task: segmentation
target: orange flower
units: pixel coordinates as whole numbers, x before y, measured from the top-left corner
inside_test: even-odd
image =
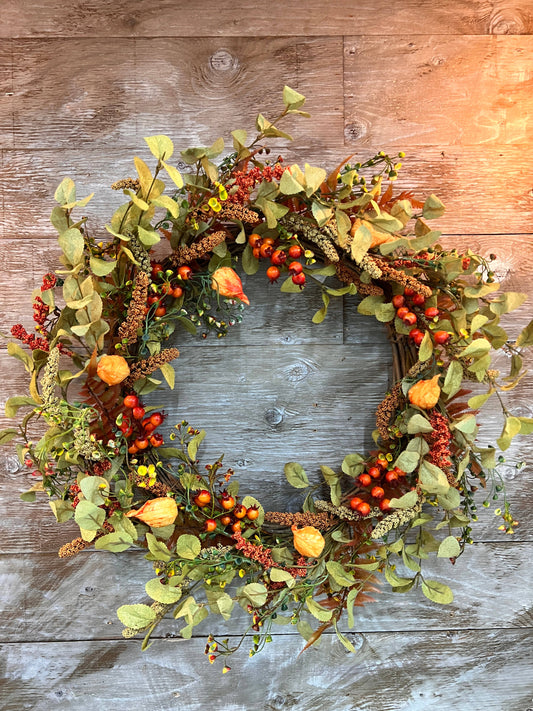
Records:
[[[130,375],[130,369],[128,363],[122,356],[116,355],[103,355],[97,366],[97,374],[107,385],[117,385]]]
[[[241,279],[233,269],[229,267],[221,267],[214,272],[211,285],[212,289],[216,290],[223,296],[231,298],[237,298],[249,306],[249,298],[243,293],[243,289]]]
[[[294,538],[294,547],[302,556],[315,558],[319,556],[323,549],[325,544],[325,540],[320,532],[314,526],[307,526],[301,529],[298,529],[295,523],[291,528]]]
[[[128,517],[136,517],[151,527],[158,528],[173,524],[178,514],[178,509],[176,501],[172,498],[168,497],[162,497],[147,501],[139,510],[131,510],[125,514]]]

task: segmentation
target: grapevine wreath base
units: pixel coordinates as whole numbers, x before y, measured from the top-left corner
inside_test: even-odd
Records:
[[[37,478],[24,500],[44,490],[59,523],[74,518],[81,536],[61,547],[59,557],[70,557],[90,546],[118,553],[134,546],[143,547],[156,572],[145,587],[152,604],[125,604],[117,611],[127,638],[144,633],[144,647],[160,620],[170,612],[180,623],[184,639],[211,613],[229,620],[237,605],[247,613],[240,641],[207,639],[206,653],[210,662],[233,653],[248,637],[252,657],[269,642],[275,625],[294,624],[310,646],[332,625],[344,647],[354,649],[338,626],[344,610],[352,628],[355,607],[369,601],[381,574],[397,593],[419,587],[432,602],[449,603],[454,598],[448,585],[425,577],[422,564],[432,554],[455,561],[470,541],[475,512],[474,490],[486,488],[485,503],[503,496],[501,528],[510,534],[515,526],[497,470],[496,448],[476,444],[478,410],[492,397],[501,401],[505,421],[497,446],[504,451],[515,435],[533,432],[533,419],[511,414],[501,398],[523,375],[521,350],[533,344],[533,321],[512,342],[500,323],[500,317],[523,303],[526,295],[499,291],[488,260],[468,250],[465,254],[438,244],[439,234],[426,223],[442,215],[445,207],[434,194],[421,203],[411,193],[393,191],[400,164],[382,152],[362,163],[343,162],[328,175],[322,168],[269,161],[263,143],[268,138],[291,138],[277,126],[289,114],[303,115],[304,96],[285,86],[283,111],[273,121],[257,116],[257,136],[250,143],[244,130],[233,131],[233,152],[216,164],[225,146],[221,138],[208,148],[191,148],[180,153],[191,172],[183,176],[170,162],[174,144],[164,135],[145,139],[156,161],[154,172],[142,159],[134,157],[137,176],[113,184],[128,198],[97,237],[87,218],[72,216],[91,199],[77,200],[74,183],[66,178],[57,188],[51,219],[59,234],[62,268],[45,276],[33,299],[36,335],[14,325],[11,334],[29,348],[10,342],[8,352],[22,362],[30,375],[29,394],[7,400],[7,416],[25,412],[20,424],[1,433],[3,443],[19,437],[18,455]],[[298,462],[285,465],[287,481],[306,494],[300,513],[266,511],[252,495],[241,496],[234,472],[219,461],[200,464],[197,452],[206,432],[183,422],[168,426],[165,413],[148,406],[148,395],[165,381],[173,389],[178,349],[166,344],[177,329],[221,337],[241,319],[247,300],[234,267],[238,262],[248,275],[257,273],[261,262],[268,264],[266,276],[272,283],[282,278],[281,291],[297,295],[304,287],[320,289],[324,305],[311,319],[318,325],[326,316],[330,298],[360,294],[359,312],[385,324],[393,351],[393,384],[376,411],[375,450],[367,454],[347,453],[337,471],[322,465],[323,485],[313,487]],[[500,349],[510,356],[509,375],[491,368],[491,352]],[[31,436],[36,417],[49,427],[37,442]],[[171,190],[165,195],[164,173],[171,180]]]

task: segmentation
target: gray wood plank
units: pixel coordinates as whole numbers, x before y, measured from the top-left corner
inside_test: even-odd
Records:
[[[378,142],[385,142],[402,147],[417,145],[482,145],[529,144],[533,136],[533,94],[531,90],[531,68],[533,64],[533,37],[441,37],[433,35],[415,37],[410,32],[406,36],[390,38],[359,36],[345,37],[345,133],[347,145],[374,145]],[[421,97],[422,103],[413,100],[413,96]],[[368,57],[380,59],[369,64]]]
[[[330,635],[325,636],[319,649],[310,650],[300,657],[301,642],[292,637],[283,640],[282,652],[272,643],[264,653],[249,661],[247,645],[231,660],[232,671],[224,676],[220,675],[221,664],[210,668],[203,655],[204,642],[200,640],[170,640],[158,643],[142,654],[139,642],[68,642],[1,645],[0,667],[3,678],[3,703],[5,711],[46,711],[50,709],[99,711],[113,703],[159,711],[203,711],[206,705],[231,711],[266,710],[321,711],[326,707],[341,711],[423,711],[480,711],[524,711],[530,707],[533,688],[531,682],[531,632],[527,629],[496,631],[432,632],[356,634],[351,636],[359,652],[354,656],[344,650]],[[512,652],[512,683],[505,657]]]
[[[452,235],[524,235],[525,244],[531,244],[531,225],[533,221],[533,199],[530,171],[533,155],[533,147],[507,145],[487,148],[477,146],[423,147],[408,149],[403,168],[396,184],[398,190],[410,190],[423,199],[432,193],[438,194],[448,208],[445,215],[433,223],[435,228]],[[108,189],[114,180],[134,174],[133,156],[138,155],[153,164],[141,138],[132,141],[129,149],[108,149],[96,142],[82,150],[4,151],[0,190],[3,194],[3,212],[4,236],[10,239],[47,238],[55,244],[55,232],[49,222],[55,189],[63,177],[69,176],[76,181],[80,197],[95,192],[93,200],[81,214],[89,215],[92,232],[103,240],[107,237],[104,227],[117,207],[123,202],[124,196]],[[280,149],[287,161],[320,165],[329,170],[356,150],[357,160],[365,160],[375,153],[366,146],[360,150],[336,144],[311,151],[298,140],[291,146]],[[210,142],[227,128],[218,123],[205,137]],[[394,156],[399,146],[375,145],[375,151],[382,149]],[[177,150],[187,147],[187,141],[173,134]],[[26,192],[31,185],[31,210]],[[489,251],[498,251],[496,241]],[[238,119],[231,122],[235,126],[241,123]],[[505,246],[506,238],[500,242]]]
[[[144,590],[144,583],[155,575],[151,563],[145,560],[142,551],[123,553],[118,556],[104,552],[87,551],[70,560],[58,560],[54,554],[0,555],[1,614],[3,641],[10,643],[99,639],[121,639],[122,625],[115,615],[119,605],[150,601]],[[516,628],[533,626],[533,574],[531,570],[532,543],[510,542],[507,537],[503,542],[471,545],[453,567],[448,560],[432,559],[424,563],[424,576],[447,583],[454,592],[454,602],[443,606],[429,602],[419,590],[404,594],[393,593],[384,580],[381,592],[374,595],[376,601],[356,609],[356,630],[361,633],[428,630]],[[244,629],[247,615],[238,608],[233,614],[234,623],[225,622],[218,616],[211,616],[195,630],[195,636],[205,637],[209,634],[225,635],[236,629]],[[183,624],[169,616],[158,627],[153,637],[177,636]],[[273,628],[276,635],[297,634],[292,626]],[[280,652],[284,643],[278,639],[276,643]],[[342,628],[347,630],[347,621],[343,618]]]
[[[111,2],[99,0],[88,6],[78,0],[65,7],[59,0],[42,0],[37,4],[28,0],[6,0],[0,36],[28,36],[32,37],[63,36],[195,36],[199,35],[268,37],[274,34],[279,36],[304,35],[338,35],[363,32],[367,35],[424,34],[525,34],[533,32],[533,18],[529,0],[515,0],[512,4],[499,0],[488,3],[483,0],[447,0],[437,4],[429,0],[392,0],[386,3],[378,3],[367,0],[329,0],[326,13],[322,0],[307,0],[304,7],[298,0],[275,1],[264,5],[247,0],[243,0],[236,6],[233,2],[208,0],[197,6],[183,0],[161,0],[155,5],[147,0],[137,0],[134,6],[122,0]]]
[[[329,145],[342,134],[343,87],[342,68],[343,45],[341,38],[274,38],[259,40],[247,38],[226,38],[222,44],[217,38],[185,39],[56,39],[8,41],[5,54],[11,49],[13,95],[0,107],[0,128],[4,135],[13,130],[13,145],[19,148],[82,147],[98,141],[104,146],[131,145],[132,139],[164,132],[179,136],[186,145],[210,145],[216,137],[211,134],[214,126],[238,122],[230,128],[245,128],[251,132],[259,109],[272,118],[280,113],[282,87],[288,83],[309,97],[309,106],[315,117],[314,122],[299,120],[300,139],[311,147]],[[288,128],[295,122],[286,121]]]

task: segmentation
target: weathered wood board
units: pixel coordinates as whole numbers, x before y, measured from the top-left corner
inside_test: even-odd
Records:
[[[4,0],[0,32],[0,330],[5,334],[13,323],[31,324],[30,294],[46,270],[57,266],[56,235],[48,220],[56,185],[67,175],[77,180],[80,195],[97,192],[86,210],[94,235],[104,238],[104,225],[123,196],[108,190],[114,180],[133,174],[133,155],[149,156],[142,137],[159,132],[171,135],[178,149],[209,142],[237,127],[253,130],[253,119],[260,109],[271,117],[280,105],[281,86],[288,84],[307,95],[312,119],[287,122],[295,144],[274,143],[271,156],[333,168],[344,158],[365,159],[378,150],[407,153],[396,187],[424,196],[434,191],[448,207],[438,226],[449,246],[496,254],[493,271],[505,287],[533,295],[533,144],[533,7],[530,0],[419,0],[251,3],[125,0],[61,3],[57,0]],[[156,644],[143,654],[138,640],[122,641],[116,606],[142,600],[150,566],[140,551],[119,555],[87,551],[69,562],[56,559],[57,548],[78,533],[72,523],[57,526],[46,502],[20,503],[17,496],[33,482],[7,447],[0,452],[0,606],[3,636],[0,658],[0,708],[10,711],[53,709],[96,711],[115,705],[190,711],[207,707],[237,711],[317,711],[327,706],[338,711],[530,711],[533,707],[531,611],[533,519],[533,445],[517,437],[502,471],[518,525],[514,537],[498,533],[493,510],[481,506],[486,493],[479,491],[476,542],[452,568],[447,560],[432,561],[432,574],[455,588],[455,602],[443,608],[432,604],[419,592],[395,595],[384,586],[375,603],[359,609],[351,637],[358,654],[350,655],[330,636],[298,658],[303,642],[292,626],[281,628],[265,651],[250,661],[245,643],[225,676],[206,662],[203,651],[209,624],[204,623],[192,641],[176,639],[176,622],[164,620]],[[345,453],[371,446],[374,410],[389,382],[390,351],[382,328],[356,313],[356,298],[331,303],[329,318],[318,328],[309,320],[321,301],[312,288],[294,296],[277,295],[262,273],[244,284],[253,305],[224,341],[179,338],[178,389],[150,396],[168,411],[170,424],[185,417],[209,431],[203,450],[207,461],[225,451],[225,462],[236,467],[243,486],[272,508],[299,507],[300,496],[284,484],[283,463],[297,459],[318,482],[318,464],[338,466]],[[25,390],[25,373],[7,356],[4,340],[0,345],[0,403]],[[530,373],[508,397],[519,415],[533,416],[533,379]],[[501,427],[496,402],[483,419],[480,440],[493,442]],[[533,315],[530,304],[505,319],[513,336]],[[508,359],[499,355],[493,365],[505,372]]]

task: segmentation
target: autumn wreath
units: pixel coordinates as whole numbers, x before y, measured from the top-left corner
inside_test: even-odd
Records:
[[[382,152],[362,163],[344,161],[328,175],[322,168],[267,160],[265,138],[291,138],[277,127],[286,115],[303,115],[304,96],[285,86],[281,114],[271,122],[259,113],[256,138],[249,143],[245,130],[232,131],[233,152],[217,162],[225,147],[221,138],[208,148],[191,148],[180,153],[190,171],[182,175],[172,163],[173,143],[164,135],[145,139],[157,162],[153,173],[144,160],[134,157],[137,176],[113,184],[128,197],[106,226],[107,238],[96,237],[86,217],[72,216],[91,199],[79,200],[70,178],[60,183],[51,219],[59,234],[62,268],[46,275],[32,298],[37,335],[16,324],[11,332],[29,351],[12,341],[7,349],[30,372],[29,394],[7,400],[7,416],[27,411],[19,425],[1,432],[3,443],[18,438],[18,456],[37,479],[23,500],[34,500],[36,492],[46,492],[57,521],[76,520],[81,536],[61,547],[59,557],[70,557],[89,546],[114,552],[142,546],[156,571],[145,587],[152,604],[125,604],[117,611],[127,638],[145,632],[145,643],[165,614],[182,621],[181,635],[186,638],[212,612],[227,620],[240,606],[243,635],[237,645],[210,637],[205,651],[210,661],[230,654],[250,635],[250,656],[261,650],[277,624],[295,624],[310,646],[331,625],[347,649],[354,649],[338,625],[344,609],[353,627],[353,607],[368,600],[381,572],[396,593],[418,586],[431,601],[449,603],[454,596],[447,586],[423,575],[423,561],[431,554],[455,560],[471,540],[475,488],[485,486],[485,505],[501,496],[502,528],[510,533],[515,526],[497,469],[496,448],[476,444],[478,410],[493,396],[502,402],[505,424],[496,445],[504,451],[515,435],[533,433],[533,419],[513,415],[503,404],[501,393],[514,387],[522,375],[521,349],[533,345],[533,321],[511,343],[499,317],[522,304],[526,295],[499,291],[488,260],[469,251],[463,253],[438,245],[439,234],[426,223],[442,215],[445,207],[434,194],[421,203],[410,193],[393,191],[400,164]],[[200,465],[197,453],[205,433],[184,421],[168,428],[165,413],[149,406],[149,394],[165,381],[173,388],[178,350],[171,345],[179,329],[221,337],[241,319],[247,300],[234,267],[238,262],[249,276],[258,270],[261,259],[269,263],[266,276],[286,293],[319,288],[324,304],[311,318],[318,325],[326,316],[330,298],[359,294],[358,311],[385,324],[393,351],[392,386],[377,409],[374,452],[347,454],[337,470],[320,467],[330,497],[320,498],[299,463],[288,463],[284,470],[290,485],[308,492],[299,513],[266,511],[253,495],[241,496],[234,472],[219,461]],[[499,349],[510,355],[510,374],[503,376],[491,367],[491,352]],[[34,419],[47,423],[45,435],[34,441]],[[171,181],[171,190],[165,195],[164,173]]]

